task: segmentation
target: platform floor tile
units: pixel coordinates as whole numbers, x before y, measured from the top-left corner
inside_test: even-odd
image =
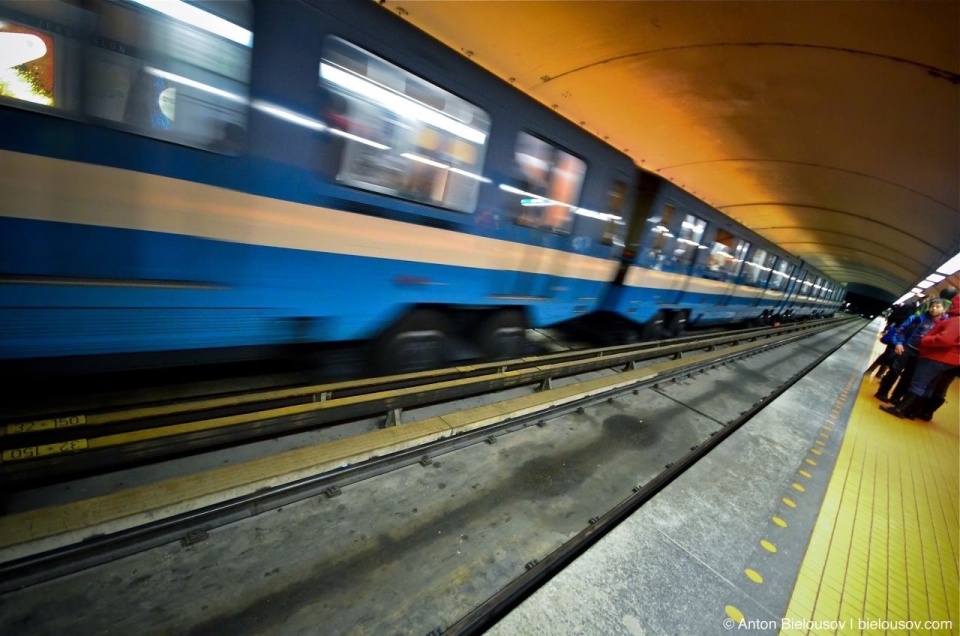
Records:
[[[861,384],[857,401],[789,604],[780,634],[960,634],[960,463],[960,383],[955,382],[945,404],[929,423],[899,419],[880,410],[874,397],[877,381],[866,378]]]

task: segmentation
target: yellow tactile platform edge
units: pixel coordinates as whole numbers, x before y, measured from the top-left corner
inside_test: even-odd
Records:
[[[960,391],[955,382],[944,405],[930,423],[902,420],[881,411],[875,397],[877,380],[863,379],[830,482],[784,618],[780,634],[957,634],[960,630],[960,520],[958,504],[960,489]]]

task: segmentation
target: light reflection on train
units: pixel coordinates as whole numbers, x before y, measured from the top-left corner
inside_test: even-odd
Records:
[[[486,357],[510,357],[524,351],[524,330],[577,320],[625,338],[679,334],[688,324],[748,324],[834,313],[844,297],[843,288],[672,184],[635,167],[630,158],[512,88],[371,2],[313,2],[66,0],[40,3],[0,2],[0,176],[4,202],[0,215],[0,358],[6,369],[115,368],[193,363],[270,355],[290,345],[366,341],[379,369],[400,370],[442,365],[456,341]]]

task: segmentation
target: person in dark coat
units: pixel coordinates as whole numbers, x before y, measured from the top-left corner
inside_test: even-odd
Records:
[[[892,339],[895,332],[905,321],[913,316],[916,312],[918,305],[916,300],[912,299],[903,304],[894,307],[887,319],[885,327],[881,335],[881,340],[886,346],[885,350],[868,366],[863,375],[869,377],[876,369],[878,378],[883,378],[889,370],[890,366],[896,355]]]

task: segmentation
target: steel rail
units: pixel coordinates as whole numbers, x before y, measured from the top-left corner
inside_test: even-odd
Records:
[[[35,413],[27,419],[21,416],[15,421],[8,421],[0,427],[0,438],[23,435],[36,436],[63,429],[81,430],[95,427],[244,407],[262,409],[266,404],[282,406],[405,388],[432,382],[481,376],[494,370],[517,371],[539,366],[627,353],[651,354],[636,360],[648,359],[665,348],[702,343],[706,346],[717,346],[749,338],[790,333],[825,324],[835,323],[838,319],[825,319],[781,326],[742,330],[720,336],[691,335],[672,339],[569,351],[396,375],[337,382],[187,399],[109,410],[92,410],[88,412],[68,411],[60,409]]]
[[[427,464],[434,458],[467,446],[488,441],[490,437],[535,425],[542,425],[544,420],[626,393],[738,359],[785,344],[784,340],[767,341],[755,347],[731,352],[720,351],[697,360],[679,358],[662,364],[658,373],[631,384],[517,417],[507,417],[495,424],[292,482],[114,533],[95,536],[83,542],[0,564],[0,594],[56,578],[180,539],[186,544],[203,538],[210,530],[314,496],[337,496],[342,487],[419,462]],[[834,349],[803,370],[765,399],[755,404],[733,424],[729,425],[638,490],[634,496],[626,500],[463,619],[454,627],[465,633],[479,633],[508,611],[589,546],[584,541],[595,541],[726,437],[830,354]],[[803,335],[793,335],[789,341],[801,340]]]
[[[625,368],[638,362],[668,356],[680,356],[693,350],[710,349],[764,337],[776,343],[791,339],[797,334],[809,335],[844,323],[836,321],[820,321],[785,329],[767,330],[657,344],[656,348],[622,346],[582,352],[578,355],[554,355],[482,365],[486,373],[477,375],[473,366],[466,373],[426,384],[413,384],[399,388],[386,389],[374,379],[367,382],[370,392],[340,397],[326,396],[322,400],[200,420],[90,437],[61,438],[43,445],[4,448],[0,474],[12,488],[30,487],[161,459],[169,459],[293,432],[382,415],[394,424],[399,422],[403,409],[439,403],[539,383],[545,387],[555,379],[621,366]],[[430,374],[415,374],[421,378]]]

